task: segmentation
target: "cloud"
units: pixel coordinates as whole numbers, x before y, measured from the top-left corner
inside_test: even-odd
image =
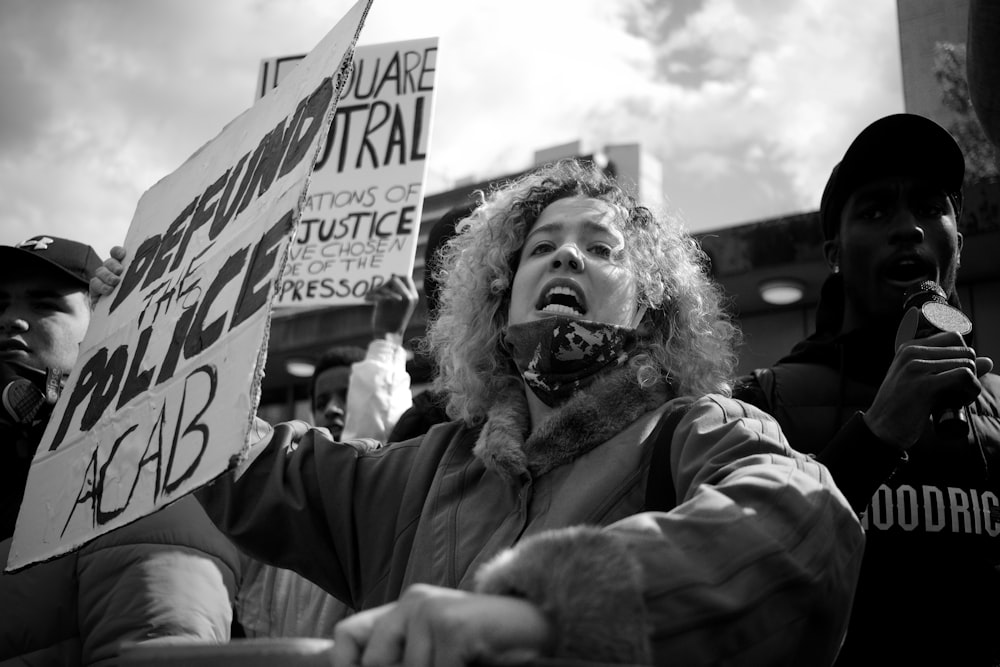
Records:
[[[687,215],[692,227],[729,224],[815,207],[827,173],[854,133],[875,117],[902,109],[894,1],[869,0],[862,22],[855,7],[832,0],[680,0],[671,2],[642,0],[508,0],[504,3],[375,0],[361,35],[361,44],[436,36],[440,38],[435,119],[429,155],[430,190],[441,190],[460,177],[486,178],[529,167],[535,150],[580,139],[588,151],[609,143],[640,142],[663,163],[666,193]],[[5,205],[0,212],[0,243],[14,243],[40,230],[90,240],[102,254],[123,240],[140,195],[181,163],[252,103],[261,58],[308,52],[354,3],[349,1],[309,0],[153,0],[146,2],[5,0],[0,37],[0,186]]]
[[[707,0],[672,16],[659,4],[634,6],[627,24],[646,26],[641,36],[648,43],[656,73],[648,77],[643,88],[592,111],[587,123],[591,134],[604,138],[632,135],[662,160],[670,199],[701,219],[688,221],[693,227],[732,224],[815,208],[828,173],[857,131],[877,117],[902,110],[898,39],[894,2],[877,0],[868,4],[864,21],[859,20],[855,9],[834,0],[810,0],[806,2],[735,2],[731,0]]]

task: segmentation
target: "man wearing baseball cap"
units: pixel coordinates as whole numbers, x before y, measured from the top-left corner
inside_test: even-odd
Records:
[[[14,573],[0,573],[0,662],[58,665],[113,663],[123,644],[170,638],[221,642],[230,639],[232,606],[240,573],[238,554],[192,497],[186,497],[166,508],[97,538],[76,551]],[[0,566],[6,564],[31,461],[63,379],[72,371],[91,316],[88,282],[102,262],[91,246],[50,235],[38,235],[14,246],[0,246]]]
[[[735,395],[774,414],[793,448],[812,454],[828,466],[841,490],[862,517],[868,539],[849,629],[837,665],[910,664],[995,665],[1000,658],[1000,428],[1000,377],[990,373],[992,361],[976,354],[956,328],[937,330],[912,325],[920,319],[904,318],[908,295],[925,295],[960,321],[956,280],[963,239],[958,230],[964,173],[963,152],[946,130],[929,119],[913,114],[894,114],[873,122],[856,137],[832,172],[822,196],[820,218],[829,273],[816,314],[816,331],[770,368],[758,369],[738,383]],[[943,409],[963,414],[968,423],[950,433],[933,416]],[[941,294],[933,297],[928,280],[940,286]]]
[[[75,363],[79,346],[90,320],[88,288],[90,278],[102,262],[92,247],[81,243],[48,235],[39,235],[13,246],[0,246],[0,306],[3,310],[0,334],[0,361],[21,363],[43,372],[50,369],[67,375]]]

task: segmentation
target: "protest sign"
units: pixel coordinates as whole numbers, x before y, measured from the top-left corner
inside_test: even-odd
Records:
[[[219,135],[141,197],[124,244],[128,254],[120,286],[97,306],[77,364],[54,410],[31,467],[7,565],[9,571],[68,552],[99,535],[148,514],[219,476],[244,452],[258,400],[273,295],[305,197],[308,179],[349,72],[353,48],[372,0],[360,0],[284,81],[282,87],[228,124]]]
[[[322,306],[360,304],[367,293],[396,275],[412,275],[422,209],[427,154],[432,118],[437,49],[437,38],[359,46],[355,51],[354,71],[343,92],[331,128],[314,170],[297,235],[289,250],[289,260],[275,301],[278,306]],[[295,55],[263,60],[257,90],[263,96],[295,68]]]

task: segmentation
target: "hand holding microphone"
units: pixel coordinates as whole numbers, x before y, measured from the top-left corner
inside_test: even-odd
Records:
[[[907,291],[903,305],[903,317],[896,332],[895,350],[915,339],[924,339],[945,332],[966,336],[972,329],[972,323],[961,310],[949,304],[943,289],[934,281],[924,281]],[[946,438],[964,438],[968,432],[969,426],[964,397],[957,397],[954,405],[935,405],[931,415],[938,434]],[[939,367],[931,373],[945,373],[954,369],[947,364],[952,361],[961,364],[963,360],[950,358],[942,352],[940,358],[918,357],[930,367],[936,362]],[[977,370],[976,376],[980,375],[979,370],[981,365],[973,358]],[[930,390],[936,387],[929,386],[920,390]],[[948,350],[946,346],[933,351]],[[978,383],[973,389],[978,393]],[[928,396],[927,400],[932,400],[934,396]],[[959,340],[964,348],[964,340]],[[955,393],[962,393],[956,389]]]
[[[870,407],[864,413],[863,419],[873,434],[887,444],[906,450],[918,441],[925,428],[929,418],[933,419],[941,439],[964,438],[969,424],[951,420],[956,412],[966,413],[964,407],[944,411],[943,420],[936,417],[942,407],[964,406],[973,402],[983,389],[979,377],[993,369],[992,361],[986,357],[978,357],[965,343],[960,331],[971,331],[971,325],[962,312],[947,303],[939,286],[930,281],[907,293],[902,320],[897,328],[895,355]]]
[[[924,338],[940,332],[954,332],[964,337],[972,331],[972,323],[962,311],[948,303],[946,295],[941,287],[933,281],[923,281],[906,292],[903,306],[904,314],[897,332],[895,347],[897,351],[901,345],[913,339]],[[968,430],[968,419],[964,405],[946,407],[937,407],[931,415],[938,435],[949,438],[957,438],[966,437]]]

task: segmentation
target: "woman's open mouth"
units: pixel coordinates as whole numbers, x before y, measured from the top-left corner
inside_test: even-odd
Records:
[[[554,285],[547,290],[536,305],[536,310],[552,314],[570,315],[580,317],[584,316],[587,311],[583,295],[576,289],[567,285]]]

